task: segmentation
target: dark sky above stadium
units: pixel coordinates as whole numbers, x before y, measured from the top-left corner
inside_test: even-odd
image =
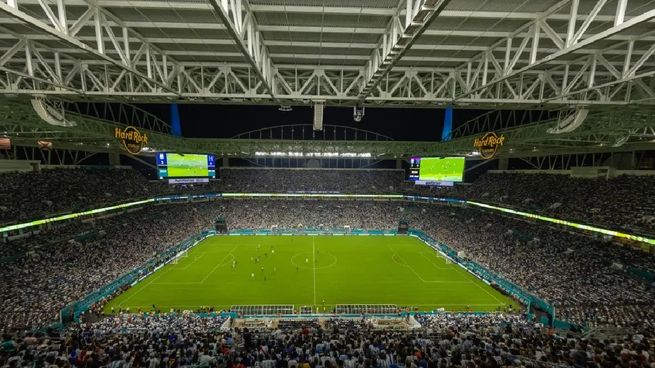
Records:
[[[212,105],[180,104],[179,108],[182,125],[182,134],[186,137],[199,137],[228,138],[240,133],[261,128],[289,124],[313,124],[313,109],[308,106],[294,106],[291,112],[279,112],[277,106],[233,105]],[[389,136],[397,140],[412,140],[435,141],[440,139],[443,126],[444,109],[412,108],[366,108],[364,119],[358,123],[353,121],[353,107],[342,107],[326,106],[324,114],[324,125],[343,125],[372,131]],[[453,119],[453,128],[483,113],[481,110],[461,110],[455,109]],[[141,105],[140,107],[158,116],[166,121],[170,121],[170,105]]]

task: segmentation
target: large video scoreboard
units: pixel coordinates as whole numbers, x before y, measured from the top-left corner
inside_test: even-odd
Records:
[[[163,179],[178,179],[201,178],[207,179],[216,177],[216,160],[214,155],[208,154],[187,154],[160,152],[157,155],[158,178]]]
[[[465,161],[465,157],[414,157],[410,159],[409,180],[415,181],[417,184],[432,185],[452,185],[456,182],[462,182],[463,178]]]

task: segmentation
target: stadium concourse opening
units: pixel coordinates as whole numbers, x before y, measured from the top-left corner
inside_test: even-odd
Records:
[[[520,310],[518,302],[514,301],[453,262],[447,262],[446,257],[416,238],[405,236],[370,236],[273,235],[269,236],[219,236],[209,237],[193,247],[181,261],[166,265],[105,305],[104,311],[108,313],[123,311],[149,311],[155,307],[161,310],[198,310],[208,308],[216,310],[245,310],[242,306],[291,305],[297,314],[302,306],[310,306],[315,313],[334,313],[339,305],[371,305],[367,310],[374,311],[376,305],[396,305],[395,313],[402,311],[430,311],[437,310],[477,312],[515,312]],[[271,315],[281,314],[285,307],[278,310],[268,310]]]

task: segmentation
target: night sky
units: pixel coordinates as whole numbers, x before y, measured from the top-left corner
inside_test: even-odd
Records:
[[[214,105],[180,104],[179,108],[182,125],[182,133],[184,137],[228,138],[240,133],[266,127],[289,124],[313,124],[313,109],[308,106],[294,106],[291,112],[278,112],[278,106],[260,105]],[[358,123],[354,122],[352,117],[353,111],[352,107],[344,107],[326,106],[324,112],[324,125],[343,125],[371,131],[392,137],[396,140],[411,140],[436,141],[440,139],[443,126],[444,109],[412,108],[377,108],[367,107],[362,121]],[[481,110],[456,110],[453,116],[453,128],[485,112]],[[169,105],[139,105],[144,109],[169,122]]]

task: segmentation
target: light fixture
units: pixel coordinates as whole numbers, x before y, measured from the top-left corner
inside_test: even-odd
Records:
[[[356,122],[361,122],[365,114],[365,109],[363,105],[355,105],[353,109],[353,120]]]

